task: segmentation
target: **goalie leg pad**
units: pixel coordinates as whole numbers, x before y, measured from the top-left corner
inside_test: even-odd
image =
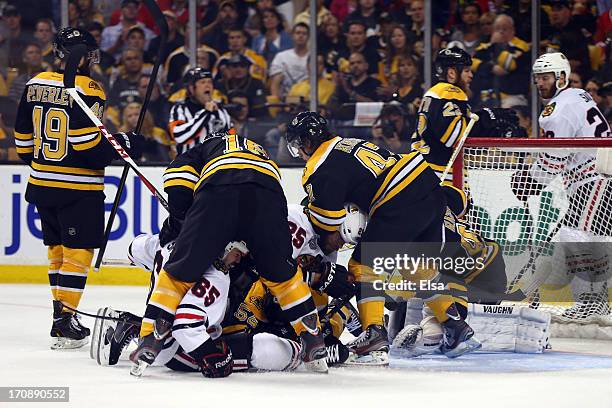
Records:
[[[482,343],[482,351],[494,352],[541,353],[547,347],[550,330],[550,314],[526,307],[501,305],[497,306],[491,305],[469,304],[467,321],[474,330],[478,338]]]

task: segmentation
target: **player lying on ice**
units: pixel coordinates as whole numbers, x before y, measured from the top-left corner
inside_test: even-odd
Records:
[[[294,330],[282,316],[282,311],[275,298],[254,270],[252,258],[246,256],[248,251],[242,243],[229,243],[224,253],[184,297],[177,310],[172,330],[154,364],[182,371],[202,371],[205,376],[229,376],[227,371],[216,372],[208,367],[225,361],[231,352],[235,370],[259,369],[264,370],[292,370],[300,365],[301,346]],[[326,256],[318,246],[317,238],[301,205],[288,205],[289,229],[292,235],[293,258],[300,263],[322,321],[328,355],[327,362],[331,365],[344,362],[348,358],[349,351],[338,339],[348,319],[352,334],[358,335],[360,331],[358,316],[345,306],[328,316],[328,295],[346,299],[354,295],[354,285],[346,279],[348,275],[344,267],[334,264],[337,249],[345,242],[355,243],[365,225],[365,215],[353,209],[343,225],[341,239],[336,248]],[[100,365],[112,365],[117,363],[121,354],[138,334],[140,317],[103,307],[99,315],[131,320],[124,322],[97,319],[90,354]],[[174,248],[174,240],[160,247],[159,235],[145,235],[137,236],[130,246],[128,256],[134,264],[152,272],[152,288],[158,275]],[[213,352],[213,344],[219,348],[219,361],[208,364],[197,364],[211,359],[207,354],[202,355],[202,351]],[[230,283],[214,284],[210,276],[217,276],[217,280]],[[198,296],[206,293],[219,293],[213,298]],[[227,269],[228,274],[220,274],[220,269]],[[168,239],[167,228],[162,237]]]

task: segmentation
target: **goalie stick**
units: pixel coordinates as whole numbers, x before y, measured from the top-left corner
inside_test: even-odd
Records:
[[[130,167],[134,168],[128,161],[124,166],[111,211],[105,229],[103,242],[98,252],[94,267],[95,272],[100,268],[116,215],[129,172]],[[140,110],[137,125],[133,132],[139,134],[142,127],[150,99],[157,77],[163,54],[163,47],[159,46],[158,53],[151,74],[143,103]],[[145,5],[151,14],[160,31],[160,44],[165,44],[167,40],[168,28],[165,18],[155,0],[144,0]],[[169,208],[167,203],[157,190],[153,190],[149,189],[169,213]],[[146,186],[147,183],[139,173],[134,169]]]

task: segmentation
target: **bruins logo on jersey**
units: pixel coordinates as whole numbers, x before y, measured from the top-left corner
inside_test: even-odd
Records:
[[[556,102],[554,102],[550,104],[545,106],[542,112],[541,116],[544,117],[550,116],[553,112],[556,106]]]
[[[99,85],[94,81],[90,81],[89,84],[89,88],[101,91],[101,89]]]

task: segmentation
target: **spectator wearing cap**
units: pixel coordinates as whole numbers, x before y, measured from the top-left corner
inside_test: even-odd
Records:
[[[515,105],[527,105],[527,95],[529,91],[530,77],[530,63],[529,44],[515,36],[513,19],[509,16],[501,14],[494,20],[493,31],[490,42],[482,44],[478,47],[473,58],[472,71],[474,71],[474,79],[472,87],[475,96],[480,98],[481,102],[489,106],[500,106],[505,109]]]
[[[267,71],[267,63],[264,57],[260,55],[253,50],[247,47],[247,33],[241,28],[235,27],[228,30],[228,44],[229,50],[220,57],[216,64],[214,72],[215,76],[223,62],[235,56],[244,56],[250,63],[249,73],[252,78],[262,81],[266,81]]]
[[[24,30],[21,21],[21,14],[15,6],[11,5],[4,6],[2,14],[2,24],[0,27],[0,67],[5,70],[6,67],[15,68],[23,67],[22,57],[22,53],[26,45],[34,41],[31,35]]]
[[[162,11],[168,26],[168,35],[166,40],[163,44],[160,36],[153,38],[149,44],[148,52],[152,55],[158,56],[156,55],[160,47],[163,49],[161,61],[161,64],[164,64],[171,52],[184,45],[185,43],[185,38],[178,30],[177,18],[174,12],[170,10],[166,10]]]
[[[188,71],[186,78],[187,95],[184,101],[174,104],[170,110],[169,128],[170,134],[176,144],[177,153],[180,154],[194,147],[215,133],[228,130],[231,125],[231,119],[228,112],[220,106],[213,98],[215,90],[211,72],[197,67]]]
[[[228,79],[219,81],[217,88],[220,92],[227,96],[233,91],[240,90],[244,92],[249,99],[250,113],[252,117],[260,117],[266,114],[265,108],[266,98],[265,85],[261,80],[253,78],[249,73],[251,62],[247,57],[241,54],[236,54],[227,59]]]
[[[50,19],[44,18],[37,21],[35,27],[34,36],[41,48],[42,52],[43,61],[46,62],[49,66],[53,65],[55,61],[55,57],[53,51],[53,43],[55,31],[55,27],[53,21]]]
[[[232,122],[232,126],[236,131],[237,134],[246,138],[256,141],[258,135],[250,133],[253,127],[254,121],[250,112],[250,102],[247,94],[241,90],[233,90],[228,95],[228,105],[227,109],[231,117]]]
[[[350,55],[356,52],[364,55],[366,60],[368,63],[368,75],[377,75],[378,71],[379,63],[382,59],[376,47],[369,43],[366,33],[366,27],[363,22],[356,20],[352,21],[348,21],[346,35],[346,49],[339,52],[337,65],[340,72],[347,73],[349,70],[349,59]]]
[[[218,53],[222,54],[228,51],[228,31],[233,28],[240,26],[239,21],[240,15],[233,0],[222,0],[219,5],[219,12],[214,22],[205,28],[204,34],[201,34],[202,42],[215,49]]]
[[[22,52],[22,67],[19,71],[19,74],[11,83],[8,96],[18,103],[25,88],[27,82],[38,73],[51,70],[51,67],[43,61],[41,48],[38,43],[33,42],[27,45]]]
[[[308,76],[308,68],[307,64],[309,51],[308,50],[309,28],[306,24],[297,23],[293,28],[292,32],[293,48],[278,53],[272,62],[269,70],[271,102],[278,102],[282,101],[292,86]]]
[[[288,34],[284,29],[283,22],[281,15],[275,8],[269,8],[261,11],[262,29],[262,33],[253,39],[251,48],[256,52],[264,57],[269,65],[270,65],[278,53],[290,49],[293,45],[292,35]]]
[[[357,20],[363,22],[366,27],[366,32],[368,36],[373,35],[379,31],[379,18],[381,13],[378,7],[376,0],[359,0],[356,10],[349,14],[346,19],[344,28],[346,32],[348,28],[348,22]]]
[[[139,26],[143,29],[147,43],[151,40],[154,33],[137,20],[138,8],[140,4],[138,0],[121,0],[121,21],[115,25],[106,27],[102,33],[102,40],[100,48],[112,55],[117,60],[121,57],[121,53],[127,40],[127,35],[130,29],[135,26]]]

